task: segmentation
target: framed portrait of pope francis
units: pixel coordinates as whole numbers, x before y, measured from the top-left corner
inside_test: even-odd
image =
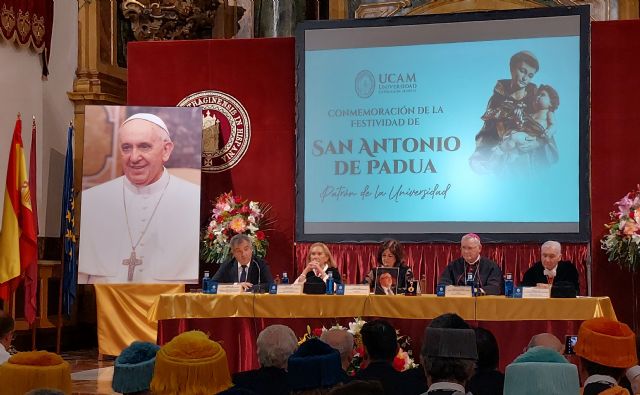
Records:
[[[200,108],[109,106],[86,106],[85,118],[80,224],[78,284],[111,283],[197,283],[199,260],[200,173],[201,165],[202,113]]]

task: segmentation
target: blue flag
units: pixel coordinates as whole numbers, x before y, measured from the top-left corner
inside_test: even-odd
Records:
[[[73,127],[70,126],[68,132],[68,142],[65,163],[65,169],[63,193],[61,217],[61,235],[63,242],[63,295],[63,311],[66,316],[70,317],[73,304],[76,298],[77,282],[77,262],[75,229],[74,206],[75,206],[73,180],[74,182],[73,157]]]

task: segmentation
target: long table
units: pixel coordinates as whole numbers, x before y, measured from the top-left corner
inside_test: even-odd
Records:
[[[582,297],[574,299],[511,299],[500,296],[487,296],[476,298],[437,297],[433,295],[410,296],[348,295],[280,295],[256,294],[213,295],[193,293],[160,294],[147,315],[150,321],[158,321],[158,344],[164,344],[183,331],[196,329],[205,331],[215,340],[221,341],[226,351],[232,372],[256,368],[258,363],[255,351],[255,340],[260,330],[271,324],[280,323],[290,326],[300,338],[307,330],[307,326],[313,328],[338,324],[345,326],[357,316],[366,320],[379,317],[389,320],[402,334],[412,336],[414,356],[418,357],[424,329],[430,320],[442,314],[451,312],[456,313],[473,325],[490,329],[496,336],[500,349],[500,366],[503,368],[522,352],[532,335],[543,332],[550,332],[563,339],[566,334],[576,334],[581,321],[596,317],[605,317],[617,319],[609,297]]]

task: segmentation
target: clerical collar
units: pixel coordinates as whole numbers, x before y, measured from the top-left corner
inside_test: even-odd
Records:
[[[165,168],[161,177],[156,181],[148,185],[139,187],[129,181],[126,176],[123,176],[124,181],[124,185],[127,190],[135,194],[144,195],[152,195],[160,193],[164,190],[170,176],[166,168]]]
[[[436,382],[431,385],[428,389],[427,393],[432,391],[445,390],[451,390],[456,391],[453,393],[458,393],[465,394],[466,392],[465,388],[461,385],[457,383],[449,382]]]
[[[478,257],[472,262],[467,262],[465,259],[465,263],[469,264],[470,265],[474,265],[479,262],[480,258],[480,255],[478,255]]]
[[[607,375],[602,375],[596,374],[591,376],[590,376],[585,380],[584,384],[585,388],[588,384],[597,383],[603,383],[607,384],[616,385],[618,384],[616,380],[612,377]]]

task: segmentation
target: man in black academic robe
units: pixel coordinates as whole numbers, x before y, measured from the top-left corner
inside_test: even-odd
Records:
[[[462,257],[455,260],[449,263],[441,275],[439,280],[439,284],[450,285],[467,285],[467,277],[473,278],[473,285],[481,289],[488,295],[498,295],[502,294],[503,275],[501,270],[496,263],[486,258],[480,257],[481,245],[479,236],[471,233],[464,236],[461,241],[461,251]]]
[[[569,261],[561,261],[561,244],[555,241],[546,241],[541,248],[541,261],[535,262],[525,273],[522,280],[521,285],[531,287],[541,284],[546,284],[550,285],[559,284],[560,282],[569,283],[574,287],[577,295],[580,293],[578,272],[575,266]]]

